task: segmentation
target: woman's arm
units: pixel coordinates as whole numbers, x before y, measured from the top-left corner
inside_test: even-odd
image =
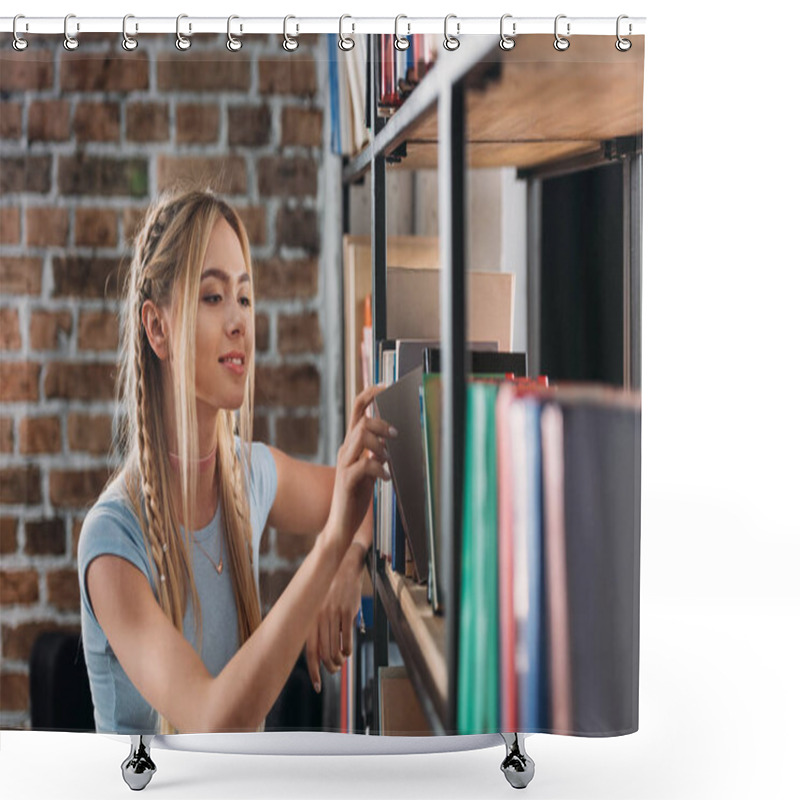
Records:
[[[387,436],[388,425],[365,417],[364,411],[381,387],[372,387],[357,397],[347,436],[338,454],[333,495],[328,519],[314,547],[268,615],[215,679],[211,677],[197,653],[161,610],[142,571],[123,559],[108,554],[95,558],[86,570],[86,587],[94,613],[122,667],[144,698],[182,732],[254,730],[260,725],[288,678],[336,573],[368,508],[376,478],[388,478],[380,437]]]
[[[331,506],[336,473],[335,467],[313,464],[291,457],[274,447],[269,446],[276,465],[277,483],[276,495],[268,517],[268,525],[284,533],[303,535],[319,534],[327,521]]]
[[[87,570],[86,585],[96,617],[126,674],[149,704],[160,711],[180,732],[256,731],[277,698],[294,666],[341,559],[341,548],[325,530],[279,600],[251,637],[236,653],[216,678],[212,678],[200,657],[160,608],[143,573],[129,562],[116,556],[106,555],[94,559]]]

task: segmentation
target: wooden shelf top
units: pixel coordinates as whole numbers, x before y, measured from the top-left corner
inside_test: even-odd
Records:
[[[644,37],[635,37],[632,49],[623,53],[616,50],[614,36],[575,36],[566,52],[555,51],[552,35],[527,35],[518,37],[514,49],[505,53],[498,48],[473,48],[463,57],[475,60],[471,67],[461,69],[467,83],[467,154],[469,167],[533,167],[565,160],[601,149],[605,140],[641,134],[642,124]],[[437,65],[405,103],[410,103],[421,89],[425,90],[425,105],[410,123],[398,110],[397,136],[392,130],[395,119],[391,118],[380,138],[391,140],[391,149],[405,143],[407,155],[394,168],[435,168],[437,161],[438,119],[436,103],[430,101],[426,81],[436,81],[437,69],[455,72],[450,60],[459,57],[459,51],[439,53]]]

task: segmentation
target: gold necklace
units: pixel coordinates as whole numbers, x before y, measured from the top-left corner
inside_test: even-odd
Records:
[[[221,575],[223,568],[223,558],[222,533],[220,530],[220,551],[219,560],[216,564],[214,561],[209,555],[203,546],[192,536],[193,540],[196,546],[200,548],[203,553],[215,569],[218,575]]]

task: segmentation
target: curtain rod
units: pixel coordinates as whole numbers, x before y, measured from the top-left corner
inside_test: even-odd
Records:
[[[555,17],[517,17],[507,14],[500,17],[436,17],[356,17],[348,15],[341,17],[307,17],[303,16],[271,17],[230,17],[231,32],[238,36],[262,34],[286,34],[301,36],[305,33],[324,33],[348,35],[366,33],[398,34],[403,37],[412,34],[448,34],[452,36],[487,34],[499,35],[502,31],[508,36],[527,34],[558,34],[563,37],[578,35],[644,35],[645,17],[596,18],[559,16]],[[61,17],[38,17],[17,15],[16,32],[20,37],[29,34],[66,34],[76,37],[83,33],[123,32],[123,17],[88,17],[77,15]],[[124,30],[131,37],[141,34],[172,33],[179,31],[184,37],[196,33],[229,33],[229,17],[202,17],[183,15],[179,17],[139,17],[128,14]],[[15,17],[0,17],[0,32],[14,33]]]

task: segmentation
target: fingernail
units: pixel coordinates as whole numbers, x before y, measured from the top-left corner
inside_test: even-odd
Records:
[[[396,438],[398,436],[398,432],[393,426],[389,426],[389,434],[392,438]]]
[[[321,691],[321,685],[319,682],[315,682],[314,685],[315,692],[319,694]]]

